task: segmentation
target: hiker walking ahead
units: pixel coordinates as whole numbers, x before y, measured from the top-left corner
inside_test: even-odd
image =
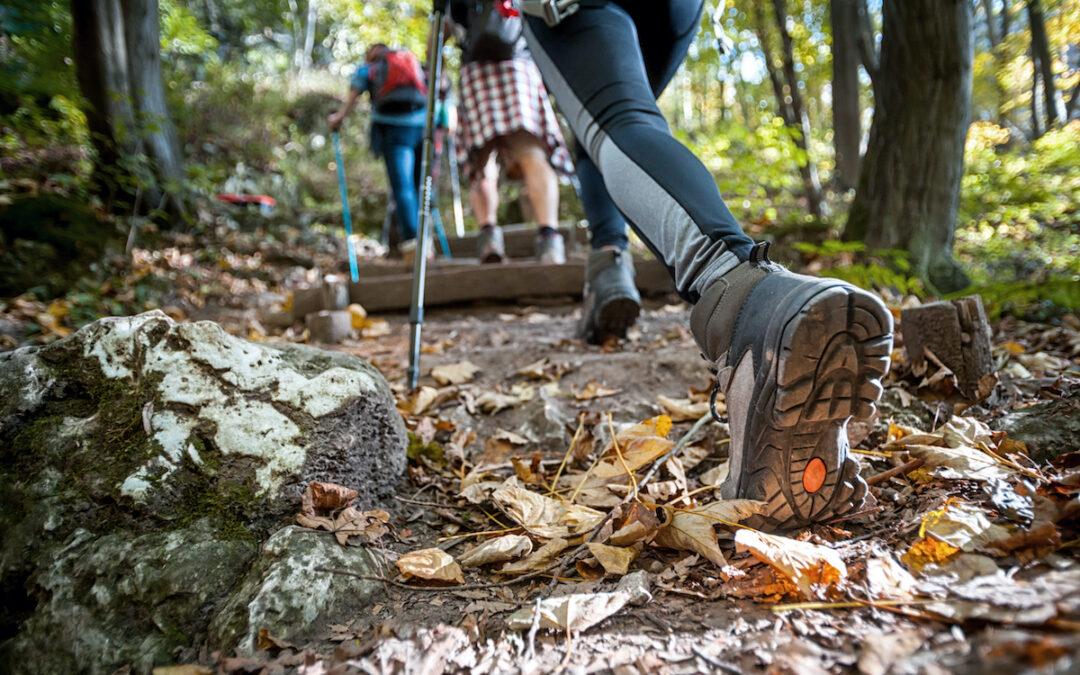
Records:
[[[481,229],[478,246],[481,262],[501,262],[505,257],[502,234],[497,225],[498,189],[498,160],[509,179],[522,179],[538,227],[536,255],[539,260],[552,263],[565,263],[564,244],[557,230],[559,196],[557,172],[567,176],[573,174],[573,165],[538,70],[530,58],[519,17],[508,17],[497,10],[510,0],[451,0],[451,16],[458,29],[458,41],[462,49],[457,153],[470,185],[470,204]]]
[[[690,319],[692,333],[717,376],[717,389],[725,394],[731,435],[729,476],[721,489],[722,497],[761,499],[769,503],[763,525],[790,527],[858,511],[868,490],[847,450],[846,420],[871,416],[881,392],[880,377],[888,370],[892,339],[892,316],[878,298],[844,282],[795,274],[768,260],[766,244],[755,244],[741,229],[722,200],[713,176],[687,148],[673,138],[655,100],[680,64],[699,24],[704,0],[635,1],[624,0],[518,0],[525,12],[525,32],[534,61],[619,211],[672,272],[679,293],[694,306]],[[583,185],[591,177],[578,166]]]
[[[329,128],[336,131],[362,94],[368,92],[372,101],[370,149],[384,159],[391,188],[399,231],[399,249],[407,259],[415,249],[418,223],[418,187],[420,180],[422,144],[426,119],[426,86],[423,72],[417,57],[407,49],[390,50],[385,44],[375,44],[367,50],[364,64],[359,66],[351,79],[349,91],[343,107],[328,117]]]

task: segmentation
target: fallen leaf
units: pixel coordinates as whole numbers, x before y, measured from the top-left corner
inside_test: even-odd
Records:
[[[527,377],[538,380],[557,381],[566,371],[567,367],[561,364],[553,364],[546,356],[537,361],[521,368],[514,373],[517,375]]]
[[[531,533],[544,538],[572,537],[591,530],[605,515],[593,509],[575,504],[566,504],[530,491],[521,486],[516,477],[512,477],[492,493],[492,500],[500,506],[510,518]]]
[[[346,308],[350,315],[351,325],[354,330],[362,330],[367,323],[367,313],[363,306],[356,303],[352,303]]]
[[[1040,525],[1031,529],[1012,536],[990,541],[987,546],[1007,554],[1033,550],[1037,552],[1047,550],[1055,550],[1061,546],[1062,541],[1060,533],[1053,524],[1044,522]]]
[[[279,639],[270,634],[269,630],[263,628],[258,630],[256,649],[263,651],[290,649],[296,650],[295,645]]]
[[[343,546],[348,545],[348,536],[361,536],[366,544],[377,541],[389,531],[389,514],[383,510],[362,511],[350,506],[340,512],[334,522],[334,534],[338,542]]]
[[[1002,464],[985,453],[972,447],[962,446],[955,448],[912,444],[905,447],[913,458],[923,458],[926,462],[922,468],[929,471],[933,474],[947,479],[987,481],[1009,478],[1018,474],[1015,470]]]
[[[471,381],[480,368],[468,360],[457,363],[440,365],[432,369],[431,376],[435,379],[437,383],[443,386],[450,385],[458,385]]]
[[[885,675],[918,650],[924,640],[921,630],[914,630],[866,635],[863,639],[858,662],[858,670],[861,675]]]
[[[624,515],[616,521],[615,531],[608,540],[609,544],[621,547],[629,546],[640,541],[649,542],[655,533],[659,531],[662,523],[655,510],[638,503],[630,503],[625,508]]]
[[[448,443],[444,445],[444,452],[449,459],[464,464],[465,460],[465,448],[471,444],[476,439],[477,435],[475,431],[463,428],[454,431]]]
[[[608,574],[620,576],[625,575],[628,571],[629,565],[637,556],[637,551],[631,548],[617,547],[594,542],[589,542],[587,546],[589,550]]]
[[[417,390],[410,395],[407,399],[398,403],[398,407],[402,414],[407,415],[416,416],[421,414],[428,409],[438,396],[438,390],[432,387],[426,386],[420,386]]]
[[[598,398],[612,396],[621,392],[621,389],[616,389],[610,388],[598,383],[594,380],[590,380],[590,382],[581,389],[573,388],[572,390],[575,399],[579,401],[590,400]]]
[[[709,401],[693,402],[687,398],[672,398],[662,395],[658,395],[657,399],[660,404],[669,414],[674,422],[692,420],[696,420],[704,416],[709,413]],[[723,404],[717,403],[718,411],[723,414]]]
[[[914,571],[920,572],[929,564],[940,564],[949,560],[960,553],[960,549],[947,543],[931,537],[923,537],[912,544],[908,551],[902,557],[902,562]]]
[[[527,485],[534,485],[543,486],[546,482],[542,466],[540,453],[536,453],[528,460],[521,457],[511,457],[511,463],[515,471],[516,476]]]
[[[866,587],[872,599],[905,599],[913,597],[917,589],[917,580],[891,556],[880,558],[870,558],[866,564]]]
[[[542,600],[539,609],[540,617],[539,628],[580,632],[592,627],[618,612],[629,603],[642,604],[651,600],[646,574],[641,571],[624,577],[613,592],[573,594]],[[510,630],[527,630],[533,625],[535,606],[530,605],[516,612],[506,620]]]
[[[388,322],[384,319],[372,319],[368,318],[360,333],[363,338],[372,338],[390,335],[392,331]]]
[[[152,675],[212,675],[214,671],[208,668],[195,664],[184,664],[186,665],[166,666],[162,666],[153,668]]]
[[[1005,539],[1009,534],[1008,530],[992,523],[986,515],[978,506],[962,501],[952,500],[940,510],[928,513],[923,520],[920,532],[969,553],[993,540]]]
[[[463,573],[459,565],[450,555],[438,548],[430,548],[404,554],[394,563],[406,578],[416,578],[446,583],[464,583]]]
[[[307,516],[312,516],[330,513],[347,505],[358,496],[358,491],[333,483],[316,481],[308,484],[302,495],[302,513]]]
[[[735,532],[736,550],[748,551],[757,559],[768,564],[792,581],[806,598],[824,598],[827,587],[844,582],[847,577],[847,568],[836,550],[824,546],[742,528]]]
[[[671,519],[657,534],[652,543],[660,546],[699,553],[720,568],[728,563],[719,548],[715,526],[722,524],[731,525],[752,515],[762,513],[767,503],[753,500],[721,500],[688,510],[676,510]]]
[[[532,541],[527,536],[508,534],[487,541],[459,556],[459,563],[465,568],[497,563],[502,563],[531,553],[533,549]]]
[[[556,537],[545,543],[541,548],[537,549],[531,554],[516,563],[508,563],[497,571],[502,574],[523,574],[545,569],[551,565],[559,554],[569,546],[568,542],[564,539]]]

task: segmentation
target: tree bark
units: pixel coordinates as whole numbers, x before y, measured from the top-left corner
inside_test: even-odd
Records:
[[[774,0],[775,17],[781,34],[783,80],[774,63],[768,43],[764,17],[759,3],[754,3],[758,25],[758,35],[767,69],[777,100],[780,113],[787,127],[795,132],[792,137],[796,145],[803,153],[805,161],[798,162],[810,213],[819,220],[822,216],[823,208],[820,182],[816,167],[810,158],[808,146],[810,128],[809,121],[798,85],[798,79],[794,68],[793,45],[790,34],[786,28],[786,10],[783,0]]]
[[[131,97],[136,109],[139,133],[144,142],[146,154],[154,165],[157,178],[164,182],[180,182],[183,178],[182,161],[178,136],[169,113],[161,68],[160,49],[160,22],[158,0],[120,0],[123,13]],[[175,193],[177,187],[162,185],[166,192]]]
[[[1045,21],[1039,0],[1028,0],[1027,7],[1031,32],[1031,43],[1033,58],[1037,59],[1036,67],[1042,80],[1044,100],[1044,110],[1047,130],[1062,123],[1065,117],[1065,109],[1054,79],[1052,58],[1045,26]]]
[[[857,36],[859,28],[858,4],[862,0],[831,0],[830,5],[830,16],[832,27],[832,57],[833,63],[832,96],[834,141],[836,160],[836,183],[844,190],[854,187],[858,179],[861,136],[858,69],[859,63]]]
[[[80,91],[87,103],[85,110],[95,149],[95,183],[110,199],[118,192],[133,196],[141,188],[148,197],[161,188],[175,195],[175,183],[183,178],[182,162],[177,135],[168,113],[160,62],[158,0],[72,0],[73,48]],[[123,161],[142,154],[149,159],[149,166]]]
[[[875,112],[857,191],[847,224],[845,239],[865,241],[869,247],[908,250],[916,272],[936,292],[951,292],[969,284],[951,252],[964,158],[964,146],[969,124],[973,52],[971,0],[885,0],[879,77],[875,83]]]

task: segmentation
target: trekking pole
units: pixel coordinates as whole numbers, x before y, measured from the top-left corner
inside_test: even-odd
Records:
[[[352,238],[351,218],[344,167],[338,131],[332,131],[332,137],[336,162],[340,193],[342,202],[343,215],[346,231],[346,241],[352,282],[358,282],[358,276],[357,263]]]
[[[444,23],[447,0],[434,0],[431,21],[431,39],[428,58],[428,71],[429,77],[426,121],[421,170],[423,185],[421,203],[421,218],[416,247],[410,316],[410,326],[409,365],[407,373],[408,388],[413,389],[418,385],[421,335],[427,260],[426,245],[431,233],[432,171],[434,152],[435,105],[440,73]]]
[[[453,138],[453,134],[447,133],[447,155],[449,167],[456,235],[460,238],[464,236],[463,211],[461,197],[458,167],[456,160],[455,146]]]

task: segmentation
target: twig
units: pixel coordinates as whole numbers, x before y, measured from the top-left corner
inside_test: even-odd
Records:
[[[608,427],[612,437],[612,445],[617,457],[625,472],[627,473],[633,497],[636,500],[638,492],[638,486],[631,470],[627,464],[623,456],[617,440],[612,420],[612,415],[608,411],[607,416]]]
[[[556,496],[555,489],[559,478],[568,460],[571,455],[583,429],[585,417],[583,415],[580,419],[579,425],[552,481],[550,486],[549,495]]]
[[[430,592],[450,592],[474,590],[481,590],[493,588],[506,587],[544,575],[550,572],[556,567],[557,563],[553,563],[545,569],[526,574],[504,581],[479,584],[471,584],[435,587],[431,586],[417,586],[383,576],[356,573],[351,571],[318,566],[313,569],[318,571],[353,577],[358,579],[382,582],[407,590]]]
[[[880,484],[898,475],[904,475],[919,468],[925,464],[925,458],[915,458],[915,459],[870,477],[866,479],[866,483],[871,486]]]
[[[527,648],[525,656],[527,661],[531,661],[535,656],[535,640],[539,627],[540,621],[542,596],[538,593],[534,605],[534,612],[533,621],[527,636]]]
[[[394,499],[401,502],[411,504],[422,506],[426,506],[438,508],[446,508],[467,510],[468,509],[475,508],[471,505],[457,505],[423,501],[401,497],[394,494]]]
[[[562,672],[568,668],[573,649],[572,630],[568,622],[566,629],[566,653],[556,672]],[[569,612],[569,605],[568,608],[568,619],[570,615]]]
[[[825,525],[832,525],[862,517],[870,514],[879,512],[884,510],[884,506],[878,505],[863,510],[848,514],[846,514],[826,522]]]

